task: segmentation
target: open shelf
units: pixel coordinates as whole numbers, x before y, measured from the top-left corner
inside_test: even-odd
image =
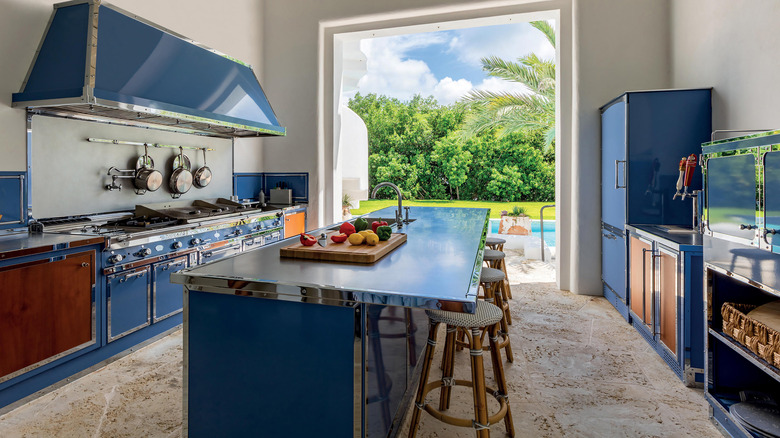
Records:
[[[738,353],[741,356],[779,382],[780,382],[780,370],[756,355],[747,348],[722,332],[709,328],[708,331],[711,336]]]
[[[734,436],[734,432],[738,431],[742,436],[748,438],[757,437],[759,436],[750,432],[737,422],[733,418],[729,412],[729,407],[737,402],[739,402],[728,398],[722,397],[718,394],[714,394],[707,392],[704,393],[706,399],[710,402],[713,410],[713,415],[721,423],[720,425],[726,429],[728,433]],[[725,419],[726,424],[722,424]]]

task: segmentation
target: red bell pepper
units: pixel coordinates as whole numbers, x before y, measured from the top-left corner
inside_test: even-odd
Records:
[[[335,243],[341,243],[345,242],[348,238],[348,235],[344,233],[340,233],[342,234],[335,234],[331,236],[331,240]]]
[[[348,222],[344,222],[340,227],[339,229],[339,233],[342,233],[347,235],[348,236],[356,232],[355,226]]]
[[[375,234],[376,232],[378,227],[383,226],[388,226],[388,222],[387,221],[383,221],[381,218],[377,221],[372,222],[371,227]]]
[[[303,232],[300,236],[300,241],[302,245],[307,246],[313,246],[317,241],[317,240],[314,236],[304,233]]]

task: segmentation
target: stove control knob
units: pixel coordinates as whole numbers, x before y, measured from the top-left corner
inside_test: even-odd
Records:
[[[149,248],[144,248],[135,253],[136,256],[143,257],[148,256],[152,254],[152,250]]]
[[[178,241],[176,241],[172,243],[171,246],[172,249],[179,249],[183,246],[182,242]]]
[[[198,245],[203,241],[199,238],[193,238],[190,242],[190,244],[194,246]]]
[[[238,236],[242,234],[242,230],[240,229],[236,229],[233,233],[233,235]]]
[[[125,257],[120,254],[116,254],[109,257],[108,260],[109,263],[113,264],[121,262],[124,258]]]

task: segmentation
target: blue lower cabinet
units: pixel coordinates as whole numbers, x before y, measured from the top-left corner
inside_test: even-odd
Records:
[[[117,274],[108,276],[106,281],[107,287],[106,291],[108,312],[108,343],[145,327],[150,324],[150,293],[151,269],[148,265]]]
[[[188,256],[178,258],[153,265],[153,322],[157,322],[182,311],[183,305],[183,289],[181,285],[170,283],[170,275],[188,267]]]
[[[704,381],[704,339],[702,315],[703,310],[702,257],[701,246],[670,247],[647,233],[639,233],[633,228],[629,227],[628,248],[628,290],[631,322],[635,328],[685,384],[690,386]]]
[[[614,229],[611,227],[602,226],[602,281],[604,289],[603,293],[605,297],[619,312],[624,319],[629,320],[629,316],[627,304],[625,278],[626,280],[626,248],[625,239],[623,231]]]

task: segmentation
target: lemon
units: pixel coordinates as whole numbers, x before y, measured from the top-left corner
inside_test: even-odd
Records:
[[[369,246],[376,246],[379,241],[379,236],[373,233],[372,233],[368,234],[365,238],[366,242]]]
[[[353,245],[359,245],[365,242],[365,237],[362,235],[358,233],[352,233],[348,238],[349,243]]]

